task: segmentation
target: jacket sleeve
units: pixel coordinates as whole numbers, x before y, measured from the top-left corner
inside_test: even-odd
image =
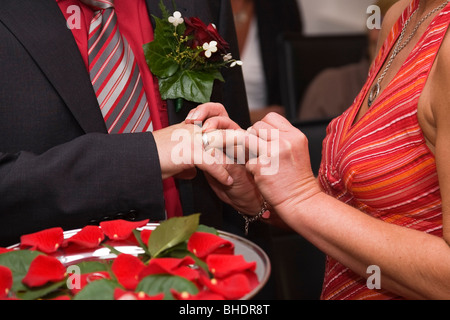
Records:
[[[58,225],[64,229],[80,227],[107,219],[118,218],[122,215],[133,215],[137,219],[150,218],[154,220],[160,220],[165,218],[161,175],[155,142],[151,133],[112,135],[92,133],[84,135],[71,141],[53,148],[39,155],[28,152],[8,153],[0,153],[0,238],[0,246],[15,243],[19,235]]]

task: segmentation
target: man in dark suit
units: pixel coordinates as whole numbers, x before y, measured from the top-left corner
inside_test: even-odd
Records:
[[[159,118],[168,119],[167,124],[152,132],[124,134],[108,134],[84,59],[85,52],[80,51],[81,45],[67,25],[67,13],[62,10],[65,0],[1,0],[0,8],[0,247],[19,241],[19,235],[55,226],[68,229],[117,218],[161,220],[167,218],[166,212],[171,200],[164,201],[165,191],[176,186],[175,194],[179,193],[183,214],[202,213],[202,222],[215,227],[222,227],[223,204],[216,198],[200,171],[194,180],[178,180],[167,187],[166,181],[186,168],[171,167],[164,161],[170,153],[168,138],[176,124],[182,122],[193,105],[186,103],[180,112],[175,112],[172,100],[161,106]],[[201,18],[205,23],[215,23],[220,34],[229,42],[234,58],[239,56],[229,1],[222,0],[175,1],[177,8],[184,16]],[[211,100],[227,105],[229,114],[242,128],[250,125],[241,70],[233,68],[224,70],[225,83],[216,83]],[[118,12],[120,2],[126,1],[128,6],[145,5],[147,20],[153,14],[159,16],[158,0],[116,0]],[[172,10],[172,0],[164,1],[168,10]],[[142,17],[128,17],[137,21]],[[76,32],[87,32],[86,27]],[[139,48],[143,43],[133,43]]]

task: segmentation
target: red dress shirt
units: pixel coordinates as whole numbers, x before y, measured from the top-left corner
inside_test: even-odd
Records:
[[[115,0],[115,8],[120,32],[126,38],[132,49],[139,67],[150,110],[152,117],[153,128],[156,130],[169,126],[166,103],[162,101],[159,93],[157,80],[150,71],[147,65],[142,47],[143,45],[153,40],[153,28],[149,19],[147,7],[144,0]],[[67,21],[69,21],[71,26],[77,26],[70,28],[72,32],[86,66],[88,69],[88,40],[89,26],[94,14],[92,9],[78,0],[56,0]],[[178,192],[174,179],[170,178],[163,181],[164,187],[164,193],[167,215],[168,218],[182,215],[182,210]],[[71,10],[70,6],[76,6],[82,10],[79,10],[80,16],[76,16],[76,11]]]

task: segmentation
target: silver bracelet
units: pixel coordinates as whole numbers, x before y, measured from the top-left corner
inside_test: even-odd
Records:
[[[250,216],[243,214],[242,213],[238,211],[239,214],[244,218],[245,222],[245,234],[247,237],[250,223],[252,223],[261,219],[263,215],[268,209],[268,204],[264,199],[261,210],[254,216]]]

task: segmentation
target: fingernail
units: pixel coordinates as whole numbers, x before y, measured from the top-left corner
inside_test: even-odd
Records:
[[[207,122],[205,123],[204,123],[202,127],[202,131],[205,132],[209,126],[209,123]]]
[[[200,113],[196,110],[191,114],[190,119],[192,120],[196,120],[198,118],[199,114]]]
[[[192,109],[187,116],[186,119],[187,120],[194,120],[196,119],[198,115],[196,111],[192,111]]]
[[[227,185],[231,186],[234,182],[233,178],[230,176],[229,176],[227,180]]]

